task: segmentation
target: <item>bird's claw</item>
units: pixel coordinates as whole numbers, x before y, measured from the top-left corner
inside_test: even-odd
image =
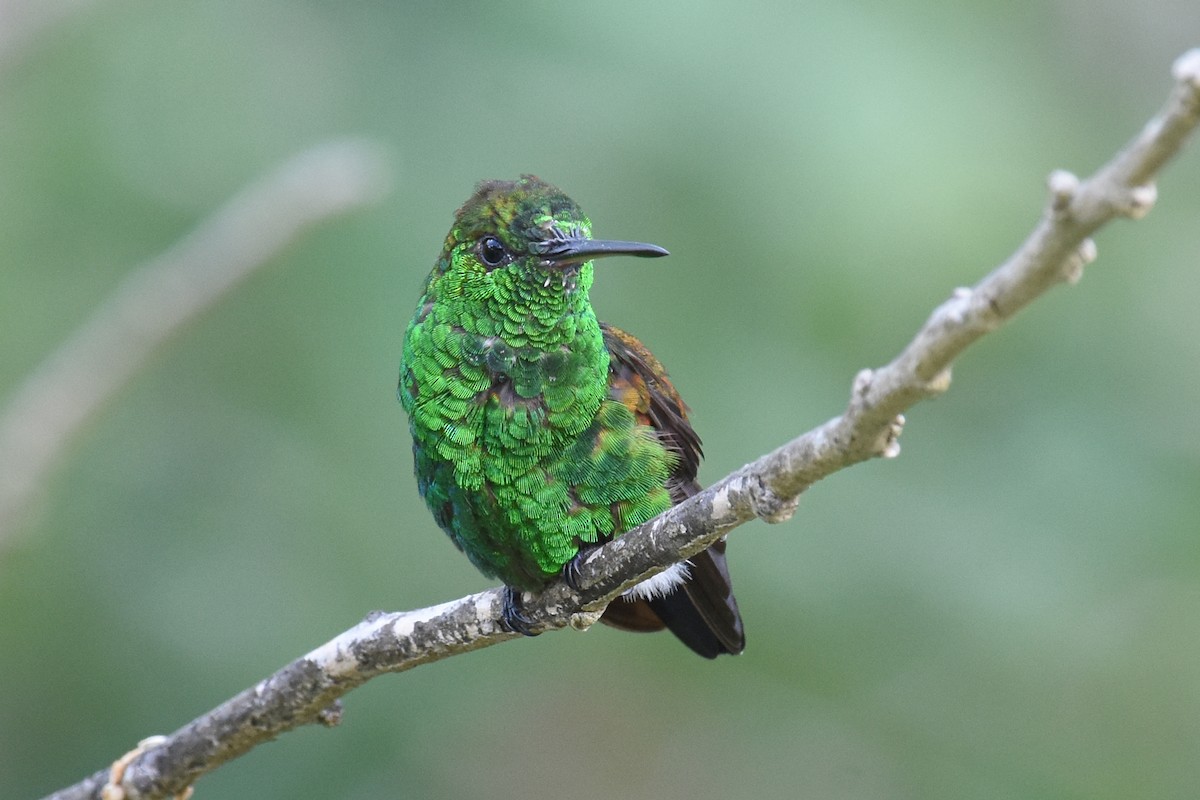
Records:
[[[508,631],[532,637],[538,635],[538,631],[533,630],[534,621],[524,613],[522,603],[520,591],[510,586],[505,586],[500,621],[501,625]]]
[[[599,545],[582,545],[578,552],[562,567],[562,577],[567,586],[577,593],[584,591],[581,582],[581,566],[585,560]]]

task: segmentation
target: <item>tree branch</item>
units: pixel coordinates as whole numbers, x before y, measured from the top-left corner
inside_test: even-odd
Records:
[[[591,625],[604,605],[637,581],[712,544],[735,527],[756,517],[772,522],[790,517],[803,490],[835,471],[870,458],[897,456],[903,410],[949,388],[951,363],[971,343],[1002,325],[1024,306],[1059,282],[1075,282],[1096,251],[1088,236],[1115,216],[1141,217],[1155,201],[1153,176],[1182,146],[1200,118],[1200,50],[1192,50],[1175,63],[1176,86],[1166,106],[1124,150],[1086,182],[1060,171],[1050,175],[1050,199],[1041,221],[1013,256],[972,288],[959,289],[934,312],[899,356],[883,368],[858,373],[846,412],[733,473],[701,493],[595,551],[581,566],[578,594],[559,581],[525,603],[537,631]],[[124,797],[163,797],[186,789],[197,777],[283,732],[310,722],[337,722],[337,698],[369,679],[518,637],[500,628],[501,591],[491,590],[431,608],[400,613],[376,614],[150,747],[130,763],[121,785]],[[109,774],[105,769],[52,798],[97,798]]]
[[[163,342],[257,269],[266,264],[308,228],[377,199],[385,189],[386,168],[377,149],[362,141],[344,140],[319,145],[292,158],[273,173],[248,186],[172,248],[133,270],[91,317],[16,390],[0,413],[0,548],[6,542],[64,448],[94,414],[145,364]]]

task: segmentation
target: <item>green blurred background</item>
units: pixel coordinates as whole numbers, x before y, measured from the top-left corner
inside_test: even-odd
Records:
[[[1057,166],[1087,175],[1129,138],[1167,97],[1170,61],[1200,40],[1193,4],[1173,0],[1025,3],[443,3],[118,0],[86,3],[0,60],[0,401],[139,263],[164,250],[242,187],[306,146],[346,133],[376,139],[393,153],[395,191],[378,207],[323,225],[177,337],[69,448],[40,505],[0,554],[0,797],[36,796],[82,779],[151,733],[168,733],[377,609],[419,608],[489,586],[435,527],[414,488],[406,422],[393,394],[402,332],[453,213],[479,179],[534,172],[564,188],[589,212],[598,235],[654,241],[672,250],[668,261],[606,263],[592,295],[599,315],[641,336],[670,368],[706,444],[706,484],[842,410],[855,371],[887,362],[953,287],[973,282],[1013,250],[1041,213],[1044,177]],[[493,648],[373,682],[349,696],[341,728],[298,730],[200,780],[196,797],[312,798],[461,797],[1184,798],[1200,790],[1200,154],[1194,146],[1160,181],[1160,207],[1140,223],[1117,222],[1098,236],[1100,257],[1077,288],[1057,290],[963,357],[948,395],[911,411],[900,460],[860,465],[814,488],[788,524],[739,528],[729,549],[750,643],[744,656],[705,663],[667,636],[564,632]]]

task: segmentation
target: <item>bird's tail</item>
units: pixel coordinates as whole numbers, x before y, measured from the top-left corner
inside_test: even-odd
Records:
[[[636,631],[654,631],[666,628],[697,654],[712,659],[723,653],[738,654],[744,649],[745,641],[742,621],[727,569],[724,539],[689,559],[686,579],[663,594],[655,594],[649,597],[634,595],[613,600],[602,617],[603,622],[622,629]]]

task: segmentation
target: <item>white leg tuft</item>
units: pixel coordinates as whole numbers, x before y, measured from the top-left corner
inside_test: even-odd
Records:
[[[685,561],[673,565],[662,572],[643,581],[623,593],[622,597],[628,601],[645,600],[666,596],[683,583],[690,577],[690,563]]]

